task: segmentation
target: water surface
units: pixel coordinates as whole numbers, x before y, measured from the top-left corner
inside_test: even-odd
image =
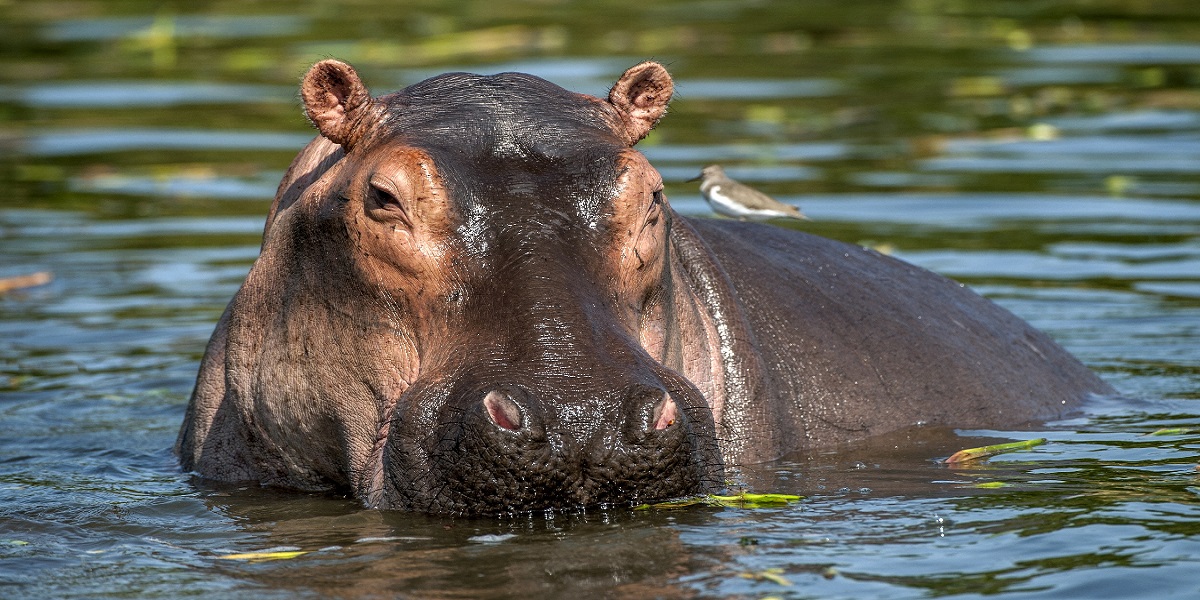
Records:
[[[191,6],[138,2],[29,2],[0,5],[6,59],[0,66],[0,277],[47,270],[52,283],[0,296],[0,597],[29,597],[570,597],[919,598],[940,596],[1194,598],[1200,592],[1200,174],[1200,6],[1193,2],[939,2],[671,2],[647,4],[487,2],[421,3],[302,3],[288,13],[271,4]],[[293,89],[307,65],[329,55],[352,61],[376,93],[448,70],[532,72],[575,90],[601,95],[625,67],[650,56],[668,63],[679,87],[671,113],[640,147],[663,173],[672,207],[691,215],[709,214],[690,178],[710,162],[809,213],[808,232],[875,247],[966,283],[1048,332],[1118,389],[1122,397],[1093,402],[1086,414],[1033,431],[910,430],[860,445],[805,454],[736,472],[741,486],[807,496],[782,508],[614,509],[496,519],[460,519],[363,510],[349,499],[201,484],[180,473],[171,450],[205,342],[258,251],[262,223],[275,186],[295,151],[311,138]],[[935,462],[963,446],[1046,437],[1046,445],[959,469]],[[286,552],[270,562],[223,557],[252,552]]]

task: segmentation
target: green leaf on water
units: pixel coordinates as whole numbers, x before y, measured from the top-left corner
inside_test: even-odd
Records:
[[[757,508],[767,506],[783,506],[801,500],[803,496],[772,493],[760,494],[747,492],[743,492],[736,495],[727,496],[709,495],[707,497],[711,503],[724,506],[747,508]]]
[[[988,482],[978,483],[973,486],[977,488],[988,489],[993,489],[1006,487],[1010,484],[1004,482],[997,481]]]
[[[1151,436],[1185,435],[1198,431],[1197,429],[1188,427],[1174,427],[1172,428],[1163,428],[1150,432],[1144,435]]]
[[[746,572],[738,574],[740,577],[757,581],[770,581],[782,586],[793,586],[791,581],[782,576],[783,569],[777,568],[771,568],[763,571],[755,572]]]
[[[240,560],[256,562],[262,561],[291,559],[309,553],[306,551],[270,551],[266,552],[255,552],[228,554],[216,557],[223,560]]]
[[[803,496],[784,494],[770,493],[762,494],[745,492],[734,495],[715,495],[711,494],[652,504],[637,505],[636,510],[659,509],[673,509],[701,505],[743,508],[757,508],[779,506],[784,506],[803,499]]]
[[[4,540],[0,540],[0,543],[7,545],[14,546],[24,546],[29,545],[29,542],[21,540],[15,539],[8,539]]]
[[[1036,438],[1036,439],[1007,443],[998,444],[961,450],[944,460],[943,462],[951,465],[973,461],[1005,453],[1029,449],[1047,442],[1046,438]]]

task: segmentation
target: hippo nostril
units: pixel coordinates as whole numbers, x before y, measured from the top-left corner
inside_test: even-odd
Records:
[[[678,408],[676,404],[669,394],[664,393],[663,397],[655,407],[652,418],[653,426],[654,430],[662,430],[667,428],[674,424],[678,419]]]
[[[521,410],[508,394],[498,390],[493,390],[485,396],[483,403],[492,421],[501,428],[516,432],[521,428],[523,420]]]

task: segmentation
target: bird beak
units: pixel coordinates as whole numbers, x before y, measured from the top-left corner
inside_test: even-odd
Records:
[[[703,174],[700,174],[693,178],[687,180],[684,182],[693,182],[701,180],[703,178]]]

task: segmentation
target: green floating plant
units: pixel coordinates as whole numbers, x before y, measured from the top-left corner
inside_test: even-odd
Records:
[[[946,464],[953,465],[978,460],[1005,453],[1029,449],[1047,443],[1046,438],[1036,438],[1036,439],[1007,443],[998,444],[961,450],[942,461]]]
[[[742,492],[735,495],[715,495],[711,494],[652,504],[644,504],[636,507],[636,510],[657,509],[673,509],[701,505],[743,508],[758,508],[784,506],[803,499],[803,496],[773,493],[762,494],[746,492]]]
[[[744,572],[739,574],[740,577],[757,581],[768,581],[783,586],[791,586],[794,584],[782,575],[784,569],[776,568],[771,568],[762,571],[754,572]]]
[[[1000,488],[1009,487],[1010,484],[1000,481],[992,481],[990,482],[975,483],[973,487],[983,489],[996,489]]]
[[[308,551],[269,551],[265,552],[254,552],[227,554],[215,557],[222,560],[237,560],[253,562],[259,562],[277,560],[285,560],[295,558],[308,553]]]
[[[1188,427],[1174,427],[1170,428],[1163,428],[1144,434],[1150,436],[1186,435],[1200,431],[1196,428]]]

